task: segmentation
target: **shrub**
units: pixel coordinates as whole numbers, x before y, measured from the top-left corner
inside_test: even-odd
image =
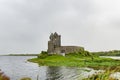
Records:
[[[10,80],[10,79],[6,74],[5,76],[4,72],[1,71],[1,68],[0,71],[0,80]]]
[[[48,54],[46,51],[42,51],[38,56],[38,58],[44,59],[45,58],[49,55]]]

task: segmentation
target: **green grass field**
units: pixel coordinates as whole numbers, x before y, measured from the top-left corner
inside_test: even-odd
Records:
[[[30,59],[28,61],[37,63],[41,66],[67,66],[71,67],[69,66],[74,67],[89,67],[100,68],[100,67],[102,68],[107,67],[111,67],[120,66],[120,60],[114,60],[110,58],[101,58],[97,56],[83,56],[80,54],[67,54],[66,56],[56,55],[41,55],[45,57],[40,58],[36,58]]]

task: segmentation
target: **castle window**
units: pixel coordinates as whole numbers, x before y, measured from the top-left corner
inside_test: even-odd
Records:
[[[55,48],[56,48],[55,44],[54,47]]]

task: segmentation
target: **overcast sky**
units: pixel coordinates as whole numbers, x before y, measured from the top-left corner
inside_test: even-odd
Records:
[[[39,53],[43,50],[47,50],[47,42],[49,38],[50,33],[54,32],[58,32],[62,37],[62,45],[75,45],[84,47],[86,50],[91,51],[101,51],[112,50],[117,49],[115,50],[120,50],[120,0],[0,0],[0,54],[10,54],[17,53],[15,54],[24,53]]]

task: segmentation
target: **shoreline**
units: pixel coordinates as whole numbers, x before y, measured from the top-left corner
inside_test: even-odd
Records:
[[[115,68],[116,66],[120,66],[120,60],[117,60],[109,58],[96,57],[95,56],[93,60],[91,57],[83,57],[71,56],[67,56],[63,57],[65,56],[55,55],[51,55],[53,56],[47,56],[47,57],[42,59],[40,58],[36,58],[28,59],[29,62],[31,62],[39,64],[41,66],[59,66],[74,67],[88,67],[98,69],[103,69],[107,67]]]

